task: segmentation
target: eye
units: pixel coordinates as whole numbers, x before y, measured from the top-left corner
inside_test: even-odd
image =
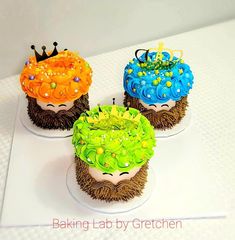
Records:
[[[108,175],[113,176],[113,174],[104,172],[103,175]]]
[[[52,104],[47,104],[48,108],[49,106],[54,107],[56,107]]]
[[[129,172],[123,172],[118,175],[120,176],[125,174],[129,174]]]
[[[158,107],[154,104],[150,104],[149,106],[153,106],[157,108]]]
[[[59,104],[61,105],[57,105],[60,107],[65,106],[66,107],[68,105],[64,104]]]
[[[163,106],[169,107],[169,105],[167,104],[162,104],[161,107],[165,107]]]

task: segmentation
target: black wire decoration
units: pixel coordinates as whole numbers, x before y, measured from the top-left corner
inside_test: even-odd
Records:
[[[147,62],[148,59],[149,49],[148,50],[146,49],[138,49],[135,51],[135,55],[136,59],[140,62],[138,63],[142,63]],[[145,61],[142,61],[138,56],[138,54],[140,51],[145,52]]]
[[[57,55],[58,53],[56,46],[59,44],[56,42],[54,42],[53,45],[54,45],[54,49],[50,55],[47,55],[46,50],[46,46],[42,46],[42,49],[43,51],[41,56],[37,51],[36,52],[35,45],[31,45],[31,49],[35,50],[34,51],[37,62],[39,62],[49,58]]]

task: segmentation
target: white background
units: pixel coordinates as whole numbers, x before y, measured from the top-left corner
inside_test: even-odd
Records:
[[[142,42],[159,38],[187,31],[204,26],[219,22],[235,17],[235,0],[117,0],[51,0],[0,0],[0,79],[13,74],[19,73],[25,60],[30,53],[31,55],[30,44],[36,44],[39,50],[43,44],[47,45],[49,50],[54,40],[58,41],[60,49],[67,48],[73,50],[79,50],[82,55],[86,57]]]

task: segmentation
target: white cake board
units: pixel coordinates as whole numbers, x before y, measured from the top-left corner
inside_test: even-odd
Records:
[[[110,202],[108,203],[103,200],[96,200],[91,198],[86,192],[82,191],[78,184],[76,180],[76,165],[74,162],[69,168],[66,177],[66,183],[68,190],[71,195],[78,203],[79,204],[93,211],[106,214],[112,214],[123,213],[128,212],[137,208],[143,205],[150,197],[153,190],[154,182],[154,175],[152,169],[148,169],[148,175],[146,184],[143,190],[143,194],[128,201],[122,201],[114,202],[116,201]]]
[[[43,138],[33,134],[27,130],[20,122],[20,107],[17,114],[14,137],[13,141],[7,182],[1,221],[2,226],[20,226],[51,225],[54,218],[57,218],[61,220],[72,219],[91,221],[99,221],[107,218],[107,215],[92,211],[80,205],[69,193],[66,184],[66,174],[69,167],[73,161],[73,148],[70,137],[66,138]],[[192,121],[190,126],[183,133],[167,139],[158,139],[157,146],[154,157],[150,160],[150,166],[154,171],[155,175],[154,190],[148,201],[140,207],[126,213],[109,215],[108,218],[113,221],[117,218],[126,221],[131,221],[135,218],[142,219],[176,218],[178,219],[220,217],[226,215],[225,199],[222,198],[223,192],[217,189],[210,174],[210,166],[205,164],[203,144],[201,141],[200,131]]]
[[[27,111],[28,101],[25,95],[20,95],[19,99],[20,117],[21,122],[27,130],[34,134],[42,137],[55,138],[62,138],[72,136],[72,129],[70,130],[48,129],[44,129],[39,127],[34,124],[33,123],[30,118]]]

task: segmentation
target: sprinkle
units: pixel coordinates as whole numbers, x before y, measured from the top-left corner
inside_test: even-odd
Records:
[[[171,72],[173,71],[169,72],[169,76],[172,77],[173,76],[173,72]]]
[[[159,74],[159,70],[155,70],[155,73],[156,75]]]
[[[180,89],[177,89],[178,94],[180,91]]]
[[[132,60],[130,61],[128,62],[132,64],[135,62]]]
[[[190,83],[186,84],[189,86],[190,86]]]
[[[172,85],[173,84],[169,81],[167,81],[166,84],[167,87],[171,87]]]
[[[96,153],[100,155],[101,154],[104,152],[103,148],[99,147],[99,149],[98,147]]]
[[[144,76],[143,75],[143,73],[142,72],[138,72],[137,76],[138,75],[140,77]]]
[[[136,92],[136,89],[134,88],[131,90],[134,92]]]
[[[167,77],[171,76],[170,75],[169,72],[166,72],[165,75]]]
[[[184,63],[184,60],[182,59],[181,58],[180,63]]]
[[[161,81],[161,77],[159,77],[156,79],[160,82]]]
[[[128,166],[130,165],[127,163],[125,163],[126,168]]]
[[[76,76],[76,78],[75,76],[73,80],[76,82],[79,82],[80,80],[80,78]]]
[[[141,80],[141,85],[145,85],[146,83],[147,82],[143,80],[142,82]]]
[[[147,148],[148,144],[147,141],[143,141],[142,143],[142,147],[145,148]]]
[[[78,93],[78,89],[75,89],[74,92],[77,93]]]
[[[151,98],[150,93],[149,95],[148,93],[147,98]]]
[[[157,85],[159,84],[159,81],[156,79],[151,83],[156,86]]]
[[[113,152],[111,156],[114,158],[116,157],[116,154],[114,153]]]
[[[25,65],[29,65],[30,63],[30,61],[28,59],[25,63]]]
[[[22,82],[23,87],[25,84],[25,82]]]
[[[47,93],[45,93],[44,96],[47,97],[50,95]]]
[[[31,75],[29,76],[29,80],[34,80],[35,78],[35,76]]]
[[[183,73],[183,69],[179,69],[179,73],[182,74]]]
[[[131,69],[129,69],[127,70],[128,74],[130,74],[134,71]]]
[[[53,81],[50,85],[51,88],[54,89],[56,88],[57,84],[54,82]]]
[[[163,97],[166,97],[166,94],[164,92]]]
[[[87,158],[88,162],[91,162],[90,158]]]

